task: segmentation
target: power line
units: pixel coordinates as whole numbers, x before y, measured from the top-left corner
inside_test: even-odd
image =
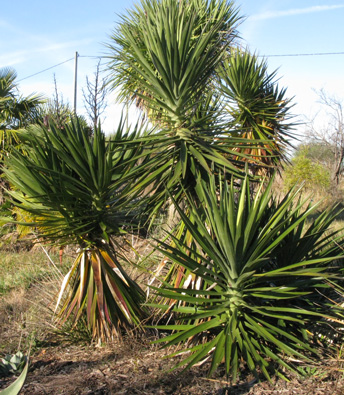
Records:
[[[93,59],[100,58],[107,58],[107,56],[90,55],[89,55],[79,55],[79,57],[86,58],[95,58]]]
[[[258,57],[262,57],[266,58],[273,57],[292,57],[313,56],[321,56],[340,55],[344,55],[344,52],[331,52],[323,53],[319,52],[321,53],[308,53],[286,54],[274,54],[262,55],[258,55]],[[71,61],[74,60],[74,56],[62,62],[40,71],[25,77],[16,82],[20,82],[27,79],[35,76],[49,70]],[[107,58],[107,56],[85,55],[78,55],[78,57],[83,58]]]
[[[344,52],[329,52],[327,53],[308,53],[290,54],[279,54],[261,55],[258,56],[262,57],[288,57],[307,56],[318,56],[337,55],[344,55]]]
[[[60,63],[45,69],[28,76],[21,79],[16,82],[19,82],[32,77],[49,70],[59,66],[72,60],[74,60],[74,57],[71,58],[66,60]]]
[[[320,52],[318,53],[307,53],[287,54],[275,54],[261,55],[258,56],[262,57],[286,57],[305,56],[318,56],[337,55],[344,55],[344,52],[328,52],[324,53]],[[109,56],[93,55],[79,55],[80,58],[92,58],[97,59],[95,58],[104,59],[109,58]]]

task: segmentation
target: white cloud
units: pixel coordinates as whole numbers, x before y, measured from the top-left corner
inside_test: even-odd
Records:
[[[277,17],[291,16],[303,14],[307,14],[311,13],[328,11],[337,9],[344,8],[344,5],[325,5],[321,6],[315,6],[304,8],[297,8],[281,11],[268,11],[258,14],[250,16],[250,20],[261,20],[279,18]]]

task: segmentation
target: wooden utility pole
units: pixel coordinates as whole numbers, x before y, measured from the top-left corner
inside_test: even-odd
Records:
[[[75,65],[74,82],[74,112],[76,116],[77,104],[77,77],[78,59],[78,52],[75,52]]]

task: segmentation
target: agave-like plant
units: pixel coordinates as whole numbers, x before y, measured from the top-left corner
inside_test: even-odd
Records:
[[[25,152],[19,151],[12,152],[6,159],[3,171],[13,188],[9,191],[14,205],[29,213],[34,220],[25,225],[36,226],[40,239],[57,244],[77,244],[81,251],[63,282],[57,305],[63,303],[58,315],[61,323],[71,316],[75,323],[86,310],[89,327],[96,338],[105,339],[122,330],[137,326],[146,316],[146,311],[141,305],[144,300],[144,293],[135,281],[128,276],[120,262],[124,258],[119,243],[113,243],[111,236],[124,235],[134,224],[134,218],[138,210],[137,194],[131,192],[131,182],[138,169],[136,160],[143,148],[134,142],[135,137],[139,132],[138,128],[130,135],[123,132],[123,121],[119,126],[116,135],[109,142],[99,128],[89,138],[89,130],[77,120],[60,128],[52,123],[48,126],[33,126],[21,134]]]
[[[0,395],[15,395],[19,394],[25,382],[27,376],[29,365],[29,358],[25,356],[19,351],[13,355],[6,355],[4,359],[3,357],[0,362],[0,372],[2,377],[8,374],[15,374],[20,373],[16,380],[9,385],[9,386],[4,389],[0,390]]]
[[[271,197],[272,180],[264,189],[263,184],[253,197],[247,177],[239,188],[222,179],[218,180],[213,176],[210,183],[199,182],[197,191],[200,203],[196,204],[193,198],[188,199],[188,216],[179,208],[179,214],[195,243],[189,244],[171,234],[173,245],[161,241],[159,249],[171,263],[178,265],[202,281],[202,286],[175,288],[167,282],[155,290],[157,294],[174,302],[173,306],[157,306],[175,312],[178,319],[175,324],[156,326],[162,330],[173,333],[156,341],[167,346],[184,344],[184,348],[171,355],[188,352],[186,357],[177,366],[186,365],[186,369],[203,361],[210,360],[210,375],[222,362],[232,381],[236,381],[242,361],[257,377],[261,372],[269,381],[274,373],[284,377],[283,369],[297,371],[294,364],[298,361],[309,361],[318,354],[316,343],[316,331],[341,321],[342,313],[330,294],[340,271],[334,267],[329,270],[329,264],[343,257],[337,232],[329,228],[337,213],[333,208],[325,211],[312,221],[309,216],[315,213],[316,205],[305,206],[303,200],[297,199],[299,191],[293,188],[280,202]]]
[[[280,89],[276,80],[276,71],[269,73],[266,59],[259,60],[257,55],[238,49],[233,49],[230,54],[221,65],[218,72],[220,81],[219,88],[226,103],[226,109],[232,129],[237,129],[237,133],[247,139],[259,142],[253,147],[237,147],[237,153],[245,153],[250,156],[250,162],[260,161],[260,170],[262,170],[262,163],[271,174],[277,166],[286,159],[285,152],[290,143],[290,139],[293,135],[292,131],[294,126],[291,120],[290,110],[292,106],[291,99],[286,98],[286,89]]]

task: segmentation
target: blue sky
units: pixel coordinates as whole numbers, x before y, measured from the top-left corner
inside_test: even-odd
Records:
[[[20,91],[25,95],[34,92],[42,93],[49,97],[53,94],[54,86],[53,79],[55,74],[59,91],[65,102],[73,103],[74,57],[76,50],[81,56],[78,61],[78,111],[83,112],[82,88],[85,87],[86,75],[91,78],[98,60],[91,57],[104,55],[107,50],[104,44],[109,42],[109,37],[119,21],[118,15],[134,5],[135,1],[101,0],[66,1],[19,0],[15,2],[4,2],[1,7],[0,22],[0,67],[11,66],[17,71]],[[310,54],[344,52],[343,40],[344,34],[344,0],[236,0],[236,4],[246,18],[241,24],[239,31],[243,40],[242,44],[260,55]],[[301,119],[313,117],[319,110],[315,90],[325,89],[329,94],[344,100],[344,54],[339,55],[295,56],[276,56],[267,58],[270,71],[278,69],[279,85],[286,88],[289,96],[295,96],[293,112]],[[104,128],[109,132],[113,130],[120,113],[120,108],[114,104],[114,94],[108,99],[108,106]],[[25,78],[64,61],[72,59],[61,65],[32,77]],[[298,131],[303,134],[305,126],[299,126]]]

